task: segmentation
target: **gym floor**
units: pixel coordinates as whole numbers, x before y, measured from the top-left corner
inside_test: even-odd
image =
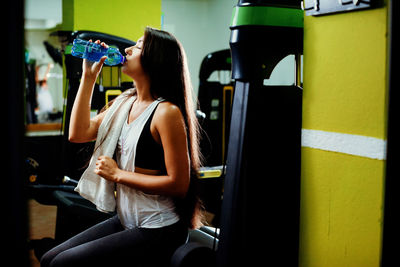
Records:
[[[57,210],[56,206],[49,206],[40,204],[36,201],[32,199],[28,200],[29,218],[29,240],[41,239],[47,237],[54,238],[55,236],[56,214]],[[29,252],[31,267],[40,267],[40,263],[36,257],[31,249]]]

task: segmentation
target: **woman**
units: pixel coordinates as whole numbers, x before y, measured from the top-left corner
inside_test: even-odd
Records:
[[[91,171],[110,182],[116,184],[117,194],[116,203],[118,215],[81,233],[46,253],[41,260],[42,266],[106,266],[121,264],[128,266],[164,266],[168,264],[174,250],[186,241],[188,228],[194,228],[200,225],[200,207],[192,186],[195,179],[195,174],[200,165],[200,159],[198,141],[198,123],[195,116],[190,80],[183,48],[173,36],[166,32],[147,27],[143,36],[137,42],[135,46],[125,49],[127,61],[123,64],[122,71],[134,79],[135,89],[117,99],[113,105],[117,105],[119,99],[125,98],[134,101],[129,108],[119,135],[115,153],[116,160],[109,156],[102,155],[95,159],[95,167]],[[90,119],[90,102],[95,82],[105,60],[105,56],[97,64],[84,60],[82,78],[71,114],[69,138],[71,142],[87,142],[99,138],[102,122],[107,120],[107,114],[111,108]],[[139,135],[131,127],[135,128],[138,121],[142,121],[142,130],[135,144],[133,135]],[[102,141],[97,140],[95,144],[101,146]],[[109,130],[108,135],[117,132]]]

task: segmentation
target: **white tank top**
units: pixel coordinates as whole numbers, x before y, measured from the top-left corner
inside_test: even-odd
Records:
[[[117,184],[117,212],[122,225],[127,229],[131,229],[136,227],[147,228],[158,228],[170,225],[179,221],[179,217],[175,211],[175,206],[171,197],[147,194],[139,190],[121,184]],[[116,153],[118,167],[124,170],[133,172],[135,168],[135,154],[138,141],[144,126],[152,113],[162,99],[158,99],[151,103],[139,117],[132,122],[128,124],[128,118],[126,118],[119,138]]]

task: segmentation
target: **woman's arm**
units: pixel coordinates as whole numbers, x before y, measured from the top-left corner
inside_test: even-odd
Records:
[[[190,178],[190,164],[185,124],[179,108],[172,104],[168,103],[161,103],[153,118],[154,123],[164,149],[165,161],[167,171],[167,175],[149,175],[136,172],[130,172],[119,169],[115,161],[109,157],[101,156],[97,159],[95,172],[106,179],[132,187],[142,191],[146,193],[181,197],[185,196],[189,186]]]
[[[84,58],[82,66],[83,70],[80,84],[74,103],[71,113],[69,131],[69,141],[79,143],[87,142],[96,139],[98,129],[105,114],[105,111],[91,119],[90,116],[90,109],[93,90],[97,77],[101,70],[103,64],[107,57],[103,57],[99,62],[91,62],[85,59]],[[100,43],[100,41],[96,41],[96,43]],[[106,46],[103,42],[102,46]]]

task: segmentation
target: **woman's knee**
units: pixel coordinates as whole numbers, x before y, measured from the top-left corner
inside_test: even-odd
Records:
[[[105,257],[98,255],[99,256],[93,255],[87,255],[86,251],[81,250],[76,248],[71,248],[60,253],[53,258],[49,263],[48,267],[81,267],[94,266],[98,267],[107,266],[107,267],[112,266],[114,262],[112,257]]]
[[[52,258],[48,265],[49,267],[53,267],[72,266],[76,267],[76,265],[72,265],[71,259],[72,260],[73,260],[72,258],[68,256],[68,251],[63,251]]]
[[[58,265],[61,259],[61,263],[64,261],[65,255],[67,251],[71,249],[67,242],[66,242],[57,246],[45,253],[42,257],[40,261],[41,267],[61,266],[69,266],[67,265]],[[57,265],[54,264],[56,263]],[[78,266],[73,266],[76,267]]]
[[[50,266],[50,262],[52,261],[55,256],[57,256],[57,252],[56,254],[53,250],[51,250],[47,252],[41,257],[40,262],[40,266],[42,267],[46,267]]]

